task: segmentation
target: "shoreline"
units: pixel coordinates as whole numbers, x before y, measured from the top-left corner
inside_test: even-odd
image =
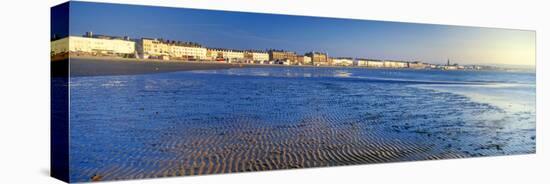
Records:
[[[69,73],[70,77],[89,76],[122,75],[128,75],[149,74],[181,71],[204,70],[213,70],[237,68],[249,68],[272,67],[288,67],[293,68],[297,67],[312,68],[356,69],[383,70],[416,70],[420,71],[432,69],[391,68],[369,68],[353,66],[324,66],[300,65],[259,64],[239,63],[225,63],[213,61],[193,61],[171,60],[142,59],[134,58],[106,57],[90,56],[71,56],[64,59],[51,60],[52,76],[66,76],[67,72],[61,73],[70,69]]]
[[[95,57],[78,57],[71,56],[70,59],[54,61],[52,63],[70,62],[69,71],[71,77],[86,76],[124,75],[150,74],[159,73],[198,70],[209,70],[224,69],[250,67],[250,66],[242,64],[218,63],[195,62],[189,61],[174,61],[152,60],[145,60],[130,58]]]
[[[171,72],[201,70],[213,70],[237,68],[248,68],[271,67],[295,67],[318,68],[362,68],[360,67],[325,66],[299,65],[289,65],[267,64],[232,63],[224,63],[213,61],[193,61],[171,60],[144,59],[132,58],[107,57],[89,56],[70,56],[69,58],[63,59],[59,59],[51,61],[54,69],[60,66],[64,66],[70,70],[69,72],[71,77],[88,76],[122,75],[128,75],[147,74]],[[68,69],[58,69],[53,71],[63,71]],[[65,63],[70,62],[70,66]],[[371,68],[375,70],[379,68]],[[54,76],[58,74],[53,73]]]

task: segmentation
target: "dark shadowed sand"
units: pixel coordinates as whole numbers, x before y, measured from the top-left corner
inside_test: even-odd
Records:
[[[256,66],[254,65],[231,64],[227,63],[203,62],[166,61],[156,60],[123,59],[121,58],[97,58],[71,57],[70,62],[70,72],[71,76],[89,76],[112,75],[129,75],[142,74],[157,73],[181,71],[196,70],[224,69]],[[54,61],[57,62],[68,62],[66,61]]]
[[[340,66],[323,66],[301,65],[289,65],[267,64],[248,64],[226,63],[211,61],[203,61],[199,62],[191,61],[177,61],[171,60],[167,61],[161,60],[116,58],[108,57],[94,57],[72,56],[71,55],[69,71],[71,76],[93,76],[116,75],[127,75],[146,74],[198,70],[212,70],[236,68],[263,68],[267,67],[271,68],[275,67],[308,68],[348,68],[363,68],[350,66],[348,67]],[[53,76],[62,76],[66,75],[68,59],[57,59],[52,62],[52,72]],[[372,70],[377,70],[377,68],[368,68]],[[408,69],[396,69],[399,70],[410,70]]]

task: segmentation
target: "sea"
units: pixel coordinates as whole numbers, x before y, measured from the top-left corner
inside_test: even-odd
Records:
[[[305,67],[262,67],[258,68],[238,68],[218,70],[203,70],[148,74],[111,76],[86,76],[70,78],[70,178],[73,182],[90,181],[93,177],[110,180],[271,170],[362,164],[524,154],[536,153],[536,76],[534,72],[509,71],[463,71]]]

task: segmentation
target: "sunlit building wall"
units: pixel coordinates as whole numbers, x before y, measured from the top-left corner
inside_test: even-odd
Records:
[[[155,39],[145,38],[141,38],[137,43],[137,48],[138,54],[140,58],[147,59],[150,57],[154,57],[169,56],[171,51],[168,45],[163,43],[162,41]]]
[[[331,65],[330,60],[327,54],[326,53],[316,52],[310,52],[305,54],[306,56],[311,57],[313,65]]]
[[[407,62],[399,61],[384,60],[383,63],[384,67],[389,68],[406,68],[408,67],[408,63]]]
[[[206,54],[207,56],[207,49],[203,47],[197,46],[176,45],[170,45],[171,52],[168,54],[172,57],[187,59],[193,59],[202,60],[207,59]]]
[[[293,63],[298,61],[297,56],[295,52],[279,50],[269,50],[268,52],[270,61],[277,61],[288,60],[289,62]]]
[[[376,68],[380,68],[384,67],[384,62],[380,60],[368,59],[370,60],[365,60],[367,61],[367,65],[366,65],[367,67]]]
[[[123,54],[135,54],[135,43],[134,41],[119,39],[110,39],[98,38],[86,37],[74,36],[70,36],[65,38],[57,40],[51,42],[51,48],[52,54],[57,54],[65,52],[76,52],[86,54],[106,54],[110,55]]]
[[[269,54],[266,52],[254,52],[250,53],[252,54],[252,59],[255,61],[268,61],[269,59]]]
[[[353,61],[354,62],[352,58],[332,58],[332,65],[339,66],[349,66],[353,65]]]
[[[169,43],[171,42],[164,42],[163,40],[146,38],[141,38],[137,43],[137,47],[138,55],[142,58],[146,59],[151,57],[158,58],[156,57],[168,56],[175,59],[196,59],[200,60],[207,59],[207,49],[199,45],[195,45],[183,44],[175,42]]]

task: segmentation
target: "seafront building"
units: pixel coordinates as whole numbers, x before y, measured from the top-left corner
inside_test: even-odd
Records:
[[[456,64],[451,64],[450,59],[447,59],[447,64],[445,65],[438,65],[436,68],[443,70],[451,70],[464,69],[464,66],[459,66],[459,65],[455,63]]]
[[[384,60],[383,63],[384,67],[387,68],[407,68],[408,66],[408,62],[404,61],[387,60]]]
[[[268,61],[269,61],[269,55],[267,52],[255,50],[248,50],[244,52],[244,58],[247,63],[250,63],[263,64]]]
[[[411,68],[420,69],[429,67],[430,66],[426,64],[419,61],[407,62],[409,61],[388,60],[368,59],[361,58],[357,58],[354,62],[354,66],[362,67],[375,68]]]
[[[243,62],[246,60],[245,55],[245,51],[228,49],[214,48],[208,48],[206,52],[206,57],[211,60],[216,61],[222,61],[231,63],[232,62]],[[252,53],[252,57],[254,56]]]
[[[207,50],[206,57],[210,60],[215,61],[219,59],[219,60],[223,60],[223,52],[222,54],[221,49],[207,48]]]
[[[362,67],[377,68],[383,68],[384,66],[384,62],[381,60],[374,59],[356,58],[356,60],[354,62],[354,66]]]
[[[142,38],[136,42],[138,57],[144,59],[159,59],[166,60],[170,59],[181,60],[203,60],[207,59],[206,55],[207,51],[206,48],[202,47],[201,45],[192,43],[175,41],[165,41],[161,39],[146,38]]]
[[[69,53],[75,55],[104,56],[113,56],[132,57],[135,53],[135,42],[130,40],[128,37],[118,37],[99,35],[93,35],[90,31],[83,36],[70,36],[57,40],[51,41],[51,56],[64,53]]]
[[[313,64],[312,63],[312,61],[311,57],[307,56],[303,56],[303,60],[304,64],[309,65]]]
[[[244,53],[243,51],[227,49],[224,49],[220,52],[222,53],[222,57],[228,61],[229,62],[239,61],[244,59]]]
[[[352,66],[354,62],[353,58],[343,57],[340,57],[336,58],[332,58],[332,65],[337,66]]]
[[[298,65],[312,65],[312,62],[311,57],[307,56],[306,56],[301,55],[297,56],[297,59]]]
[[[311,57],[312,63],[313,65],[318,66],[324,66],[331,65],[330,60],[327,53],[317,52],[310,52],[305,54],[306,56]]]
[[[367,61],[368,63],[367,59],[360,58],[356,58],[354,61],[354,64],[352,65],[359,67],[366,67],[367,65]]]
[[[197,44],[187,43],[178,42],[170,44],[170,50],[171,48],[170,56],[175,59],[178,60],[205,60],[206,58],[206,48],[203,47]]]
[[[254,61],[258,61],[263,63],[269,61],[269,54],[266,52],[252,52],[253,59]]]
[[[225,49],[226,50],[222,50],[223,59],[224,58],[229,60],[227,61],[239,61],[244,59],[244,51],[235,50]]]
[[[408,64],[408,68],[419,69],[424,69],[430,66],[426,64],[419,61],[415,61],[413,62],[409,62]]]
[[[297,63],[298,59],[298,57],[296,53],[295,52],[280,50],[269,50],[268,53],[270,62],[271,61],[278,62],[283,61],[283,62],[285,61],[289,63]]]
[[[82,36],[69,36],[64,38],[58,39],[54,37],[51,42],[51,52],[52,60],[61,59],[65,58],[70,55],[75,56],[100,56],[130,58],[136,57],[143,59],[177,60],[190,61],[216,61],[230,63],[271,64],[296,65],[331,66],[352,66],[374,68],[400,68],[423,69],[457,70],[466,69],[474,69],[476,70],[490,68],[486,66],[463,66],[456,64],[452,64],[448,58],[446,65],[438,65],[414,61],[385,60],[343,57],[330,58],[327,53],[319,52],[308,52],[303,55],[299,55],[295,52],[283,50],[276,50],[272,49],[267,51],[255,50],[239,50],[220,48],[206,48],[197,43],[190,42],[174,41],[152,38],[143,38],[132,40],[128,37],[123,37],[100,35],[94,35],[91,31]]]
[[[379,68],[383,68],[384,66],[385,68],[384,63],[382,60],[370,59],[365,60],[367,61],[367,63],[366,67]]]
[[[171,50],[168,45],[163,43],[161,40],[150,38],[141,38],[141,39],[137,41],[136,48],[138,53],[138,57],[142,59],[164,59],[168,61]]]

